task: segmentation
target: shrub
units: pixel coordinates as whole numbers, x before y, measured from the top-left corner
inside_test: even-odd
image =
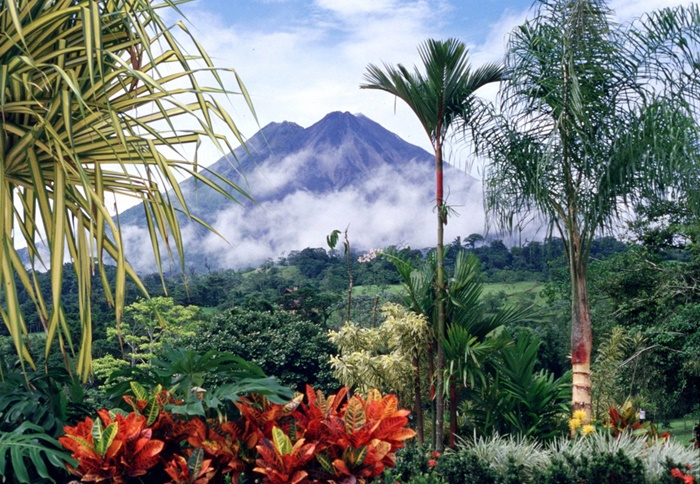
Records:
[[[437,474],[433,473],[424,473],[416,476],[406,481],[399,481],[401,482],[405,482],[408,484],[451,484],[446,481],[440,478]]]
[[[394,484],[397,482],[409,482],[413,479],[428,473],[432,469],[429,465],[431,454],[430,447],[427,443],[423,445],[409,445],[396,452],[396,462],[394,468],[385,472],[384,478],[385,484]]]
[[[99,410],[99,420],[87,418],[74,427],[65,426],[66,436],[59,439],[79,463],[67,467],[70,471],[84,480],[107,480],[111,482],[124,482],[133,477],[141,477],[149,482],[164,482],[169,478],[177,483],[206,482],[228,476],[236,483],[243,472],[263,474],[262,482],[273,484],[292,482],[354,482],[372,479],[394,465],[396,451],[416,433],[407,427],[409,411],[399,409],[396,395],[382,396],[377,390],[369,391],[365,398],[356,394],[347,399],[348,388],[343,388],[338,394],[327,397],[307,386],[305,404],[301,394],[285,405],[273,403],[263,396],[240,397],[235,403],[241,417],[233,421],[225,415],[215,418],[174,412],[187,410],[187,406],[162,389],[149,395],[140,384],[132,383],[134,394],[124,397],[132,408],[132,412]]]
[[[668,471],[667,461],[676,462],[680,468],[690,465],[694,472],[700,467],[700,454],[690,446],[686,446],[671,440],[648,440],[643,436],[637,437],[628,432],[623,432],[615,438],[604,432],[596,432],[585,437],[572,440],[566,439],[559,439],[552,443],[548,450],[552,457],[552,461],[565,460],[565,456],[615,454],[622,453],[633,461],[639,459],[644,466],[646,478],[651,482],[656,482],[664,477]]]
[[[620,449],[617,453],[603,453],[591,455],[570,455],[554,457],[551,466],[543,472],[536,472],[533,478],[534,482],[546,484],[575,484],[583,482],[590,483],[620,483],[624,482],[637,483],[647,482],[644,465],[640,458],[630,458]]]
[[[62,367],[54,369],[47,373],[40,371],[28,371],[23,374],[18,367],[8,367],[0,360],[0,373],[4,377],[0,384],[0,480],[4,477],[11,483],[60,482],[67,476],[62,464],[72,461],[69,453],[64,450],[56,439],[62,432],[63,426],[78,419],[91,409],[86,403],[85,394],[77,378],[73,377]]]
[[[203,323],[195,336],[191,338],[189,343],[194,350],[201,352],[213,350],[231,353],[259,366],[268,375],[277,377],[284,384],[300,391],[304,390],[303,382],[328,390],[338,388],[338,384],[332,376],[329,361],[330,356],[335,350],[328,340],[325,328],[286,311],[258,311],[232,308]]]
[[[469,440],[459,439],[457,448],[468,449],[483,461],[489,463],[491,468],[495,470],[498,474],[504,476],[513,473],[514,469],[518,470],[517,474],[522,479],[529,480],[535,471],[545,469],[550,463],[549,453],[542,446],[540,442],[520,436],[501,436],[497,434],[490,437],[475,437]]]
[[[570,371],[558,378],[546,370],[536,370],[540,343],[530,332],[522,331],[514,340],[514,344],[502,347],[496,354],[496,358],[491,358],[485,366],[487,378],[470,393],[470,400],[461,407],[468,420],[470,432],[474,430],[483,435],[504,434],[517,434],[540,440],[549,440],[562,433],[569,408],[571,385],[571,376]]]
[[[497,479],[497,473],[490,466],[488,462],[479,458],[476,453],[469,449],[463,449],[457,452],[447,452],[439,458],[435,470],[439,477],[446,482],[451,483],[466,483],[495,484]]]

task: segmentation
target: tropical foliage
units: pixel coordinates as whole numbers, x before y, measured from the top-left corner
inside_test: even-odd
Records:
[[[624,482],[649,483],[696,482],[698,475],[696,466],[700,463],[700,458],[695,450],[674,442],[667,442],[662,445],[649,445],[646,440],[627,433],[615,438],[604,432],[596,433],[584,437],[559,439],[544,445],[540,442],[515,436],[503,436],[495,435],[461,440],[455,449],[436,456],[427,452],[417,456],[409,452],[400,452],[396,468],[386,473],[384,482],[393,484],[397,481],[416,484],[431,483],[474,482],[497,484],[528,482],[570,484],[585,482]],[[401,462],[402,458],[408,458],[408,463]]]
[[[339,354],[330,357],[334,375],[342,384],[365,392],[372,388],[377,388],[398,394],[403,402],[411,399],[414,377],[414,358],[420,357],[425,350],[429,336],[429,325],[423,316],[407,310],[403,307],[393,303],[386,303],[381,310],[384,321],[376,328],[366,328],[349,321],[338,330],[329,332],[329,339],[338,348]]]
[[[182,21],[168,28],[158,8],[175,9],[175,3],[169,0],[158,6],[146,0],[125,2],[81,0],[8,0],[2,3],[0,21],[4,34],[0,42],[0,109],[3,119],[0,146],[0,195],[3,212],[0,221],[3,245],[0,251],[0,280],[6,304],[0,314],[23,361],[35,366],[23,340],[28,330],[17,298],[21,287],[29,294],[47,336],[45,346],[47,355],[57,339],[64,355],[77,354],[76,370],[85,381],[92,369],[91,275],[98,271],[108,301],[114,305],[118,328],[123,313],[126,277],[140,281],[128,264],[118,224],[109,209],[115,197],[129,197],[142,202],[149,219],[150,241],[160,268],[162,245],[168,252],[183,255],[176,210],[189,214],[186,201],[176,182],[178,175],[189,175],[221,193],[236,188],[224,179],[216,183],[203,175],[192,150],[203,136],[229,151],[229,138],[214,129],[217,119],[236,140],[243,141],[234,122],[212,94],[227,92],[221,74],[198,44],[196,56],[183,52],[178,36],[190,37]],[[62,267],[66,258],[71,259],[76,276],[80,315],[80,343],[72,342],[62,305]],[[33,271],[45,268],[51,271],[51,295],[45,299]],[[27,270],[15,246],[26,242],[31,270]],[[105,264],[116,264],[116,280],[109,285]],[[216,85],[210,86],[197,80],[203,75],[213,75]],[[234,72],[234,82],[249,102],[246,92]],[[38,241],[46,241],[46,251]]]
[[[614,25],[608,4],[601,0],[543,0],[537,4],[533,18],[512,32],[509,42],[505,70],[507,79],[500,93],[501,114],[489,129],[481,131],[481,146],[490,161],[486,169],[485,197],[490,218],[497,226],[511,228],[533,219],[543,219],[564,242],[571,283],[571,355],[573,367],[573,405],[590,413],[590,362],[592,335],[587,277],[589,255],[592,239],[603,230],[614,230],[623,213],[648,200],[663,199],[672,194],[693,194],[697,186],[698,147],[697,98],[699,91],[696,76],[685,75],[695,67],[694,50],[700,37],[700,14],[696,6],[660,10],[624,26]]]
[[[197,274],[195,268],[167,280],[162,273],[140,278],[128,266],[118,218],[108,208],[108,198],[129,196],[142,203],[149,220],[150,241],[160,268],[164,257],[178,257],[184,270],[178,217],[191,215],[176,180],[192,174],[202,187],[235,194],[237,187],[199,169],[195,152],[201,137],[230,149],[219,125],[241,142],[236,126],[216,100],[232,85],[250,102],[234,71],[217,70],[181,22],[167,28],[162,17],[176,12],[176,1],[0,0],[0,110],[3,116],[0,150],[0,234],[0,315],[7,330],[0,337],[0,475],[2,482],[66,482],[69,473],[85,481],[203,483],[250,481],[273,483],[366,482],[384,477],[385,482],[695,482],[700,464],[697,451],[670,438],[656,417],[697,412],[700,304],[697,201],[698,92],[696,52],[700,36],[700,10],[695,6],[666,9],[619,27],[603,0],[540,0],[531,19],[511,34],[505,70],[492,64],[472,71],[462,42],[429,40],[418,48],[424,69],[369,65],[362,88],[386,91],[405,101],[423,124],[435,152],[438,235],[435,249],[352,251],[346,235],[344,257],[333,249],[341,232],[330,235],[331,252],[309,247],[252,271]],[[476,146],[488,159],[486,196],[492,222],[511,229],[536,218],[545,221],[552,237],[509,249],[504,242],[474,233],[445,245],[443,229],[451,212],[441,185],[445,148],[453,133],[474,136]],[[504,284],[484,297],[483,281],[533,280],[532,293],[513,302]],[[498,112],[474,96],[480,86],[504,80]],[[638,218],[629,223],[632,244],[597,235],[617,227],[631,210]],[[573,321],[571,343],[562,342],[557,328],[568,318]],[[574,373],[561,369],[570,345]],[[21,259],[15,244],[27,243],[28,260]],[[639,418],[640,401],[656,421]],[[413,401],[414,423],[400,402]],[[448,422],[451,449],[441,453]],[[195,55],[183,52],[180,41],[194,45]],[[546,280],[545,301],[535,294]],[[587,401],[590,365],[593,401]],[[403,448],[416,435],[419,445]]]
[[[501,81],[502,71],[499,66],[491,64],[472,70],[468,61],[466,45],[454,38],[443,41],[431,39],[419,46],[419,52],[425,73],[415,69],[413,73],[401,64],[395,67],[385,64],[383,68],[370,64],[365,75],[366,82],[361,88],[381,90],[393,95],[404,101],[416,115],[429,137],[435,154],[437,231],[435,289],[435,328],[437,347],[437,397],[435,418],[437,434],[434,444],[439,451],[443,448],[443,432],[444,390],[443,371],[445,367],[445,358],[442,340],[446,332],[446,324],[444,302],[446,295],[444,268],[444,227],[447,223],[449,208],[445,201],[443,182],[444,146],[453,124],[459,119],[468,124],[474,123],[481,104],[475,92],[486,84]]]
[[[222,311],[209,318],[197,327],[195,334],[184,340],[183,344],[203,353],[213,349],[234,354],[261,367],[265,374],[277,376],[282,383],[302,391],[306,382],[324,390],[332,390],[337,388],[337,382],[332,378],[329,357],[335,350],[326,337],[326,328],[300,316],[296,310],[284,311],[276,308],[268,311],[247,309],[237,307]]]
[[[99,419],[94,421],[89,417],[74,427],[65,426],[66,436],[59,439],[78,462],[78,466],[68,465],[70,471],[85,481],[127,482],[127,478],[141,476],[155,480],[169,476],[179,482],[197,482],[203,484],[224,476],[232,476],[235,482],[243,471],[262,474],[265,483],[353,481],[363,481],[379,475],[395,463],[395,452],[416,433],[406,427],[408,411],[398,409],[396,397],[371,390],[364,399],[358,393],[346,400],[348,388],[328,397],[307,387],[305,404],[301,394],[286,404],[276,404],[259,395],[239,399],[236,404],[240,418],[209,418],[179,413],[180,404],[168,391],[159,391],[149,396],[139,384],[132,383],[133,394],[126,399],[133,407],[132,412],[99,410]]]

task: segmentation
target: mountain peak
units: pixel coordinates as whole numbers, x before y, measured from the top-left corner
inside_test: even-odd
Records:
[[[269,123],[247,141],[245,149],[241,147],[212,165],[211,170],[231,180],[250,194],[259,203],[237,206],[225,197],[190,179],[180,184],[192,212],[225,236],[230,246],[182,221],[184,229],[193,239],[186,255],[189,260],[206,258],[221,267],[238,267],[250,261],[258,262],[266,257],[276,257],[285,251],[322,245],[326,235],[335,229],[353,224],[356,247],[373,247],[402,242],[424,245],[426,223],[432,223],[434,199],[434,160],[430,153],[405,141],[364,115],[333,111],[306,129],[290,121]],[[472,206],[471,178],[447,166],[445,184],[452,182],[451,201],[454,206]],[[122,214],[121,220],[144,228],[143,210],[137,207]]]

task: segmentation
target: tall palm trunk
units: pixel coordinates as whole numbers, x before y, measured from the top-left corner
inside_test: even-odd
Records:
[[[456,440],[455,438],[457,431],[457,407],[458,403],[457,392],[457,381],[456,376],[452,375],[449,382],[449,390],[450,394],[449,405],[450,423],[449,446],[450,448],[454,448],[456,444]]]
[[[436,424],[435,426],[436,409],[434,395],[435,397],[435,355],[434,340],[431,340],[428,346],[427,356],[428,362],[428,379],[430,386],[430,406],[433,422],[431,436],[431,440],[433,443],[433,448],[435,447],[436,437]]]
[[[592,332],[586,276],[586,264],[583,258],[581,247],[576,240],[571,249],[570,260],[570,271],[572,303],[571,352],[573,376],[572,399],[573,410],[584,410],[590,420],[592,406],[590,361],[592,346]]]
[[[443,142],[445,134],[457,118],[472,115],[468,107],[472,107],[475,91],[486,84],[500,81],[502,77],[502,67],[492,64],[488,64],[474,71],[469,68],[466,45],[456,39],[441,41],[429,39],[418,49],[426,74],[417,71],[413,73],[401,65],[394,67],[385,64],[383,69],[371,63],[365,76],[368,82],[360,87],[383,90],[404,100],[418,117],[430,138],[435,155],[436,177],[436,206],[438,219],[437,246],[437,271],[434,289],[436,298],[435,311],[425,315],[432,320],[436,319],[437,366],[435,404],[435,418],[433,448],[439,451],[443,449],[444,402],[445,394],[444,376],[445,366],[444,340],[445,334],[445,289],[443,244],[446,213],[443,197]]]
[[[438,221],[437,240],[436,306],[437,314],[437,329],[436,333],[437,353],[436,403],[435,416],[435,441],[432,445],[436,451],[440,452],[444,451],[444,380],[445,360],[444,347],[445,325],[445,314],[444,301],[445,291],[444,268],[444,227],[446,220],[446,214],[443,197],[443,174],[442,141],[438,135],[435,142],[436,186],[436,205]],[[442,132],[439,126],[437,132]]]
[[[417,423],[416,422],[417,430],[417,440],[419,445],[424,445],[424,427],[422,405],[420,374],[420,358],[416,351],[413,357],[414,381],[414,396],[415,412]]]

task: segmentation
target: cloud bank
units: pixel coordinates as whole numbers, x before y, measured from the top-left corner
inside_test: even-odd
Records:
[[[392,245],[409,245],[417,249],[435,245],[437,216],[434,210],[434,170],[431,165],[414,161],[397,168],[389,165],[381,166],[362,182],[332,192],[314,193],[307,190],[295,190],[282,198],[263,202],[258,206],[231,206],[215,214],[212,225],[222,237],[212,233],[204,234],[189,224],[183,227],[187,259],[204,257],[212,267],[235,268],[255,267],[267,259],[277,260],[292,251],[312,247],[326,247],[326,236],[336,229],[343,230],[347,227],[352,247],[361,250]],[[445,239],[448,243],[458,236],[465,237],[472,233],[483,233],[484,221],[480,183],[456,169],[449,169],[446,181],[447,202],[455,211],[446,228]],[[140,272],[152,272],[155,268],[150,246],[143,241],[149,239],[145,228],[126,226],[123,231],[130,263]],[[287,180],[280,177],[281,172],[273,167],[255,173],[250,179],[252,191],[268,192],[264,182],[271,180],[277,189],[295,180],[295,166],[303,166],[304,154],[292,160],[288,157],[281,162],[289,167]]]

